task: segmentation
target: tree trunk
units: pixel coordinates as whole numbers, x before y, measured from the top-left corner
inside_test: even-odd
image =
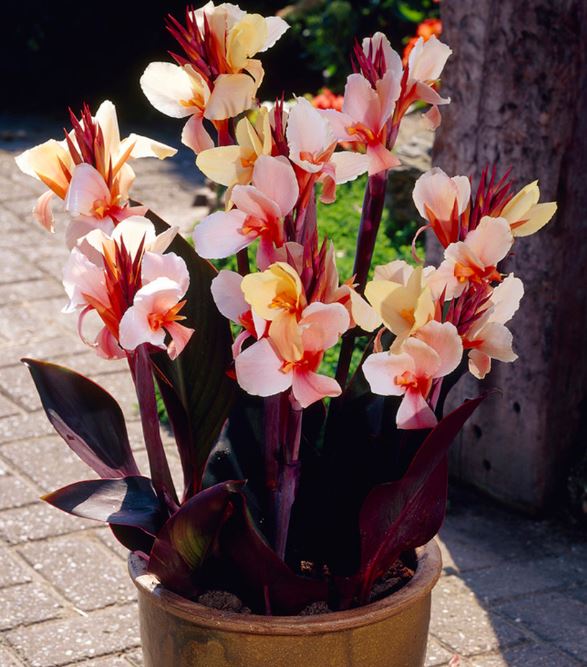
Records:
[[[452,104],[443,109],[443,123],[437,133],[433,162],[451,175],[472,175],[475,185],[485,164],[497,163],[499,175],[512,165],[516,189],[539,178],[542,201],[558,201],[558,213],[548,227],[532,237],[519,239],[504,270],[520,275],[527,289],[522,304],[511,325],[519,360],[512,364],[496,363],[484,386],[499,388],[499,393],[489,398],[466,427],[454,447],[451,461],[453,473],[505,502],[534,512],[546,508],[563,481],[571,457],[584,442],[587,419],[587,88],[587,3],[583,0],[442,0],[443,39],[454,49],[446,69],[442,93],[451,96]],[[450,404],[479,392],[478,383],[467,377],[454,391]],[[436,259],[440,253],[428,239],[429,257]]]

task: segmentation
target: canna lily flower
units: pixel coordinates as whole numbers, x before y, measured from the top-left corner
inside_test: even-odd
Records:
[[[223,3],[217,6],[210,2],[196,11],[187,10],[185,27],[171,16],[167,28],[180,44],[186,56],[172,55],[178,64],[164,63],[151,63],[141,78],[141,87],[152,105],[164,114],[174,117],[190,117],[182,135],[182,141],[197,153],[213,147],[213,143],[203,124],[204,118],[214,122],[218,129],[222,121],[236,116],[251,107],[264,75],[261,62],[251,57],[272,47],[290,26],[278,17],[265,18],[257,14],[248,14],[233,4]]]
[[[396,416],[397,427],[401,429],[416,429],[433,428],[437,423],[437,419],[428,401],[434,381],[447,375],[456,369],[462,357],[463,347],[455,325],[447,322],[430,321],[418,331],[417,337],[409,337],[403,344],[400,351],[379,352],[370,355],[363,364],[363,372],[373,392],[385,396],[394,395],[403,397]]]
[[[272,140],[269,113],[265,107],[260,107],[254,125],[245,117],[236,124],[235,132],[237,145],[220,147],[204,150],[197,155],[196,166],[209,178],[213,181],[229,188],[237,184],[247,185],[251,182],[256,161],[261,155],[271,155],[272,149]],[[227,201],[231,198],[227,197]]]
[[[400,348],[407,337],[414,334],[434,318],[435,307],[430,288],[427,286],[423,267],[413,269],[406,264],[402,267],[398,262],[394,262],[392,267],[388,266],[386,273],[401,280],[401,282],[380,278],[383,272],[381,269],[375,276],[375,280],[369,282],[365,289],[365,295],[387,329],[397,336],[392,347],[394,351]]]
[[[549,222],[557,210],[557,206],[556,202],[548,202],[539,204],[540,192],[537,180],[527,185],[510,200],[502,210],[501,215],[504,218],[510,223],[512,233],[514,237],[522,237],[531,235],[538,231]]]
[[[408,76],[407,89],[414,88],[413,94],[415,98],[432,105],[448,104],[451,98],[441,98],[436,89],[436,84],[452,51],[449,47],[438,40],[433,34],[427,41],[420,37],[409,54],[408,63]]]
[[[35,218],[47,231],[53,231],[53,215],[51,205],[53,194],[65,201],[76,166],[86,162],[98,171],[109,191],[109,198],[121,209],[125,206],[129,191],[135,175],[127,160],[154,156],[162,160],[175,154],[177,150],[159,142],[134,133],[121,141],[116,110],[112,102],[107,100],[101,104],[93,119],[87,105],[83,110],[81,123],[72,115],[74,130],[62,141],[50,140],[26,151],[16,158],[16,163],[21,171],[43,182],[49,189],[38,200],[33,212]]]
[[[263,272],[251,274],[244,277],[241,284],[241,288],[246,302],[250,305],[254,313],[270,323],[268,334],[284,359],[294,360],[300,359],[303,353],[301,333],[298,323],[306,306],[306,299],[300,277],[294,268],[283,262],[276,262]]]
[[[182,143],[197,153],[214,147],[214,141],[204,126],[204,114],[210,98],[210,89],[205,79],[188,64],[182,67],[166,62],[155,62],[148,65],[140,80],[140,84],[143,92],[153,107],[165,115],[175,118],[189,118],[182,131],[181,138]]]
[[[477,379],[483,379],[491,369],[491,360],[496,359],[503,362],[512,362],[518,359],[512,348],[512,335],[505,325],[513,316],[518,309],[520,301],[524,292],[522,281],[511,273],[503,282],[494,289],[485,312],[463,338],[464,348],[469,350],[469,370]]]
[[[388,133],[388,121],[392,117],[401,89],[401,63],[398,71],[389,70],[376,82],[374,88],[362,74],[356,73],[349,76],[345,88],[344,100],[342,112],[327,110],[321,112],[329,121],[338,141],[359,142],[366,145],[366,152],[369,164],[368,170],[370,176],[397,166],[401,162],[387,149]]]
[[[140,344],[148,343],[162,349],[166,348],[165,341],[166,333],[171,336],[171,341],[167,347],[168,353],[171,359],[175,359],[183,350],[193,334],[194,330],[178,323],[186,317],[179,314],[186,301],[181,299],[185,294],[185,289],[180,283],[167,277],[158,277],[139,289],[135,294],[133,304],[124,314],[121,320],[119,328],[119,340],[122,347],[127,350],[135,350]]]
[[[263,155],[257,159],[254,168],[252,185],[235,185],[232,194],[233,209],[225,212],[216,212],[207,217],[196,226],[193,236],[196,250],[203,258],[223,258],[235,254],[259,238],[258,259],[259,265],[270,264],[274,248],[283,246],[285,240],[283,220],[293,209],[298,199],[299,191],[295,173],[287,158]]]
[[[300,348],[296,348],[293,357],[283,353],[283,349],[276,345],[271,335],[256,342],[238,355],[235,360],[235,367],[237,380],[242,388],[250,394],[262,396],[269,396],[283,392],[291,388],[293,396],[303,409],[326,396],[339,396],[342,390],[335,380],[317,373],[325,351],[336,344],[343,332],[347,330],[349,325],[349,317],[345,308],[339,304],[326,304],[315,302],[306,307],[302,312],[295,336],[300,340]]]
[[[450,243],[458,241],[459,235],[459,218],[469,205],[471,196],[471,188],[469,178],[462,176],[448,177],[446,173],[436,166],[417,179],[413,192],[413,199],[417,209],[421,216],[426,219],[442,245],[446,248]]]
[[[325,203],[330,203],[335,200],[336,185],[353,180],[369,169],[369,160],[366,155],[347,151],[334,152],[337,144],[337,140],[329,123],[309,101],[303,98],[299,98],[289,113],[286,134],[289,150],[289,158],[300,169],[303,176],[300,182],[300,190],[307,196],[316,179],[324,184],[321,200]]]
[[[135,175],[127,160],[148,157],[166,158],[175,154],[176,150],[164,144],[140,135],[132,134],[124,140],[120,139],[116,109],[108,99],[102,103],[93,118],[87,106],[83,109],[81,122],[71,115],[74,130],[62,141],[51,140],[25,151],[15,159],[22,172],[43,182],[50,189],[40,197],[33,211],[34,217],[47,231],[53,231],[53,218],[51,204],[53,194],[65,201],[75,169],[84,162],[97,170],[109,191],[109,200],[121,210],[125,207],[131,185]]]
[[[444,255],[445,259],[428,281],[433,293],[436,298],[444,291],[446,299],[451,299],[461,294],[469,283],[485,284],[495,281],[501,282],[501,276],[497,270],[496,266],[508,253],[513,243],[513,238],[508,221],[504,218],[493,218],[485,215],[481,220],[477,228],[467,234],[465,240],[450,244],[446,249]]]
[[[63,281],[69,301],[63,312],[79,312],[78,329],[81,338],[101,356],[108,358],[118,358],[125,355],[118,343],[120,322],[128,308],[133,305],[134,295],[143,287],[161,278],[173,281],[183,296],[189,286],[189,274],[184,261],[173,253],[162,255],[173,239],[178,230],[172,228],[157,236],[151,222],[145,218],[134,216],[126,219],[117,226],[110,237],[97,228],[84,237],[83,242],[73,248],[64,270]],[[96,311],[104,325],[93,343],[86,340],[81,329],[86,314],[92,310]]]

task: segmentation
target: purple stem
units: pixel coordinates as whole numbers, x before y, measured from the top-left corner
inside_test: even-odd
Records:
[[[363,293],[371,263],[384,206],[387,181],[387,170],[369,177],[365,192],[361,219],[357,242],[356,252],[353,272],[355,277],[356,288],[359,293]],[[336,379],[344,391],[350,367],[354,347],[355,335],[351,330],[343,337],[336,374]]]
[[[303,410],[299,404],[290,402],[283,452],[283,457],[278,489],[276,496],[276,533],[275,546],[278,556],[284,561],[285,555],[292,507],[297,493],[300,475],[300,463],[299,459]]]
[[[139,406],[143,433],[147,451],[152,482],[155,490],[161,501],[174,513],[180,507],[161,438],[160,428],[150,356],[146,344],[141,344],[133,354],[128,356],[129,365],[136,390]]]

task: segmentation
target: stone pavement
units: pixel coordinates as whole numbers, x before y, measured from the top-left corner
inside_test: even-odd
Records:
[[[112,393],[123,407],[139,462],[145,464],[132,384],[122,363],[100,360],[77,339],[74,317],[60,314],[64,299],[59,275],[66,256],[59,234],[50,238],[31,221],[30,211],[39,187],[16,170],[12,156],[23,146],[7,142],[0,144],[0,667],[52,667],[68,665],[107,667],[141,665],[135,594],[126,572],[125,550],[117,544],[106,527],[66,515],[38,501],[39,496],[60,486],[93,476],[90,470],[73,455],[48,424],[26,369],[18,362],[22,356],[50,359],[90,375]],[[456,490],[452,495],[447,521],[441,533],[444,562],[443,576],[434,592],[428,667],[445,665],[457,654],[461,667],[568,667],[587,664],[587,544],[562,527],[513,515],[466,491]],[[142,161],[137,164],[138,180],[133,194],[165,218],[187,229],[201,213],[193,204],[197,180],[189,155],[170,162]],[[38,143],[44,136],[28,136],[23,143]],[[178,472],[178,458],[172,454],[172,466]]]

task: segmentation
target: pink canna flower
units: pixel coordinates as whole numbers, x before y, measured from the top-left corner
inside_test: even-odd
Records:
[[[420,215],[427,220],[430,226],[441,243],[445,248],[452,243],[459,240],[459,223],[460,217],[470,204],[471,192],[470,180],[464,176],[448,177],[446,173],[436,166],[417,179],[413,192],[413,200]]]
[[[348,329],[349,317],[345,308],[339,304],[324,304],[316,302],[306,307],[297,326],[296,336],[301,340],[301,347],[289,346],[297,351],[294,356],[283,355],[280,347],[276,346],[271,337],[264,338],[254,343],[236,357],[235,364],[237,380],[242,388],[250,394],[262,396],[269,396],[283,392],[291,388],[293,396],[303,409],[326,396],[339,396],[342,390],[336,381],[317,372],[324,356],[324,351],[337,343],[342,333]]]
[[[370,176],[396,166],[401,163],[387,148],[389,133],[389,121],[393,115],[396,101],[400,95],[402,70],[400,61],[399,69],[387,71],[373,86],[362,74],[356,73],[349,76],[346,84],[342,112],[327,110],[321,112],[329,121],[338,141],[359,142],[366,145],[366,152],[369,164],[368,171]]]
[[[50,140],[26,151],[16,158],[17,165],[23,172],[43,182],[50,189],[40,197],[33,211],[34,217],[47,231],[53,231],[53,217],[51,203],[54,194],[65,201],[75,169],[82,164],[91,165],[101,177],[108,192],[107,200],[110,206],[115,206],[121,211],[126,206],[130,188],[136,175],[128,163],[130,159],[149,157],[165,158],[175,154],[176,150],[166,145],[143,136],[132,134],[124,140],[120,139],[116,109],[110,101],[104,101],[93,118],[88,107],[84,106],[80,122],[71,114],[73,129],[63,141]]]
[[[501,276],[497,270],[496,266],[509,252],[513,243],[513,238],[508,221],[503,218],[493,218],[485,215],[481,220],[478,226],[466,236],[465,240],[450,244],[445,251],[445,258],[440,266],[428,280],[428,284],[437,299],[444,290],[446,299],[451,299],[462,294],[468,284],[487,284],[493,281],[501,281]]]
[[[293,209],[298,199],[299,191],[295,173],[289,161],[283,157],[273,157],[262,155],[255,162],[252,185],[236,185],[232,192],[233,209],[225,212],[216,212],[206,218],[196,226],[193,236],[196,250],[200,256],[207,258],[223,258],[235,254],[259,238],[258,261],[259,265],[270,263],[274,248],[283,246],[285,240],[283,220]]]
[[[363,364],[363,372],[373,392],[382,395],[403,396],[396,417],[397,427],[403,429],[414,429],[433,428],[437,423],[437,418],[427,400],[430,396],[434,380],[444,377],[456,369],[462,357],[463,346],[455,325],[430,321],[417,332],[416,336],[409,337],[398,352],[379,352],[370,355]]]
[[[353,180],[368,170],[369,162],[367,156],[349,151],[334,152],[337,144],[337,139],[329,123],[309,101],[299,97],[288,116],[286,133],[290,159],[300,170],[299,180],[302,197],[308,197],[311,189],[316,181],[322,182],[324,186],[321,199],[324,203],[330,203],[335,200],[336,185]]]
[[[513,352],[512,345],[513,338],[511,333],[505,325],[513,316],[518,309],[524,290],[521,280],[510,273],[493,291],[484,314],[479,318],[463,338],[464,348],[469,350],[469,370],[477,379],[483,379],[491,369],[491,360],[495,359],[504,362],[514,362],[518,356]]]
[[[165,339],[167,333],[171,336],[171,341],[167,347],[168,353],[171,359],[175,359],[182,351],[190,340],[194,330],[178,323],[186,317],[179,314],[186,301],[181,299],[185,294],[185,289],[177,282],[166,277],[158,277],[139,289],[134,297],[133,304],[124,314],[119,325],[119,340],[122,347],[127,350],[135,350],[139,345],[147,343],[165,350]]]
[[[408,60],[408,81],[407,88],[415,86],[415,96],[422,101],[434,105],[448,104],[450,99],[441,97],[436,90],[435,83],[440,77],[446,63],[452,52],[451,48],[438,40],[433,34],[426,42],[421,36],[411,51]]]
[[[145,218],[135,216],[123,220],[109,236],[99,229],[91,231],[77,247],[73,248],[64,270],[63,283],[70,302],[65,308],[64,312],[79,312],[78,330],[83,341],[95,349],[99,355],[108,358],[118,358],[125,355],[119,344],[121,320],[133,303],[136,294],[144,287],[162,278],[173,283],[180,296],[164,315],[177,304],[189,287],[189,274],[184,261],[173,253],[163,254],[178,231],[172,228],[157,236],[152,223]],[[104,325],[94,342],[87,342],[82,331],[83,320],[90,311],[96,311]],[[170,354],[179,353],[185,332],[173,324],[176,320],[163,320],[172,326],[166,330],[176,332],[178,340],[170,349]],[[153,307],[169,302],[169,295],[153,300]],[[158,323],[159,309],[152,318],[154,323]],[[178,309],[168,317],[177,314]],[[141,307],[146,307],[146,300]]]

